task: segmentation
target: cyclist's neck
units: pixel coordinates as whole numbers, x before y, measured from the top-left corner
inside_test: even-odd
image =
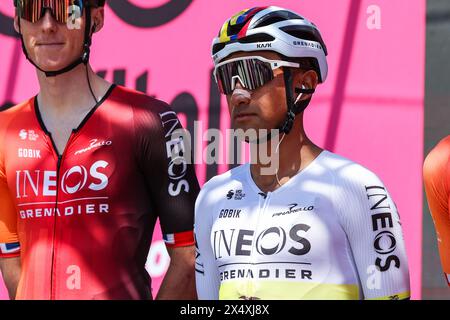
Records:
[[[74,69],[66,73],[53,77],[46,77],[44,73],[38,71],[38,78],[40,86],[40,92],[38,98],[42,112],[53,112],[62,114],[76,110],[92,108],[96,102],[90,91],[87,79],[86,70],[86,66],[82,64]],[[98,102],[110,85],[109,83],[96,75],[92,70],[88,65],[88,70],[92,89]]]
[[[39,79],[41,90],[37,98],[38,106],[41,117],[46,130],[50,132],[58,153],[62,155],[73,129],[78,128],[82,121],[97,104],[96,100],[101,102],[102,98],[107,92],[111,85],[106,81],[95,75],[91,69],[89,68],[92,91],[94,92],[96,99],[94,99],[87,82],[85,66],[82,65],[67,73],[53,78],[46,78],[44,74],[40,74]]]
[[[274,191],[284,184],[310,164],[323,150],[312,142],[305,133],[302,126],[295,126],[289,134],[280,136],[276,143],[269,143],[267,147],[267,157],[258,156],[256,163],[251,163],[251,171],[252,177],[256,185],[264,192]],[[276,149],[279,140],[280,142],[278,148],[278,152]]]

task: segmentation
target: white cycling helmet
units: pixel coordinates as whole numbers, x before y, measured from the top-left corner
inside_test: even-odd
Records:
[[[311,22],[295,12],[275,6],[257,7],[241,11],[226,21],[223,25],[217,37],[213,40],[212,49],[213,60],[216,65],[229,55],[241,51],[249,52],[252,51],[273,51],[288,58],[312,58],[317,64],[316,68],[321,83],[327,79],[328,67],[326,58],[327,54],[327,50],[318,28]]]

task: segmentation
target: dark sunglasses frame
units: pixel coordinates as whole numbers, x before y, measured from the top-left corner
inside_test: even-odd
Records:
[[[260,56],[248,56],[244,57],[227,60],[216,65],[214,71],[214,76],[219,88],[219,90],[222,94],[229,95],[234,91],[237,80],[248,90],[254,90],[265,85],[267,83],[274,79],[274,70],[283,67],[299,68],[301,64],[282,60],[272,60],[264,58]]]

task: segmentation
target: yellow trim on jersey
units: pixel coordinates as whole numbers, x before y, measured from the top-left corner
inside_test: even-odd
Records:
[[[219,300],[230,300],[250,298],[277,300],[298,300],[302,299],[309,300],[359,300],[359,286],[355,285],[312,283],[305,283],[282,281],[261,281],[257,282],[251,281],[232,281],[223,282],[220,287],[219,294]]]
[[[402,300],[408,298],[410,298],[410,293],[409,291],[398,294],[395,294],[387,296],[376,298],[371,298],[367,300]]]

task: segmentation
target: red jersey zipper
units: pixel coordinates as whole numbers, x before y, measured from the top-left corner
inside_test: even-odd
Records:
[[[54,284],[55,283],[56,273],[55,269],[56,263],[56,243],[57,217],[60,183],[60,170],[67,150],[77,131],[73,130],[72,131],[63,152],[60,156],[52,137],[51,133],[47,133],[50,139],[53,147],[54,152],[58,158],[57,162],[56,175],[56,188],[55,207],[53,228],[52,247],[52,259],[51,268],[50,291],[50,299],[55,301],[56,297],[56,292]]]

